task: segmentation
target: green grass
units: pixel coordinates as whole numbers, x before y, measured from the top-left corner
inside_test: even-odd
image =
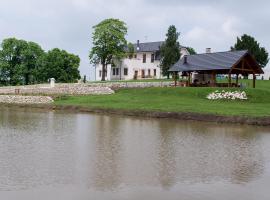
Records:
[[[218,100],[218,101],[207,100],[206,97],[209,93],[217,90],[217,89],[221,90],[223,88],[156,88],[134,89],[122,89],[116,92],[117,93],[112,95],[92,96],[73,96],[60,98],[54,103],[57,105],[73,105],[94,108],[132,110],[175,112],[184,112],[203,113],[234,116],[251,116],[255,117],[270,116],[270,81],[257,81],[257,89],[248,88],[244,89],[247,93],[249,100],[243,101]],[[245,80],[241,80],[248,85],[251,85],[251,81]],[[232,91],[236,90],[235,88],[227,89],[224,89]]]

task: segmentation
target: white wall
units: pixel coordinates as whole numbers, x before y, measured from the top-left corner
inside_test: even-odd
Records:
[[[134,79],[135,72],[137,71],[138,75],[138,79],[142,79],[143,70],[146,78],[154,78],[158,79],[161,77],[160,74],[160,62],[156,60],[152,63],[151,60],[151,54],[153,54],[148,52],[142,53],[141,52],[136,54],[138,58],[131,58],[133,59],[126,58],[121,61],[123,62],[116,66],[119,67],[119,75],[114,77],[113,72],[111,65],[107,65],[107,70],[108,74],[107,75],[106,80],[121,80],[130,80]],[[96,81],[101,80],[100,74],[99,74],[102,69],[102,65],[100,63],[96,68]],[[124,68],[128,68],[128,75],[124,75]],[[146,63],[143,63],[143,54],[146,54]],[[154,76],[154,69],[156,72],[156,76]],[[121,71],[121,75],[120,76],[120,71]],[[149,71],[150,69],[150,73],[149,75]],[[121,66],[121,69],[120,68],[119,66]]]
[[[267,67],[263,69],[264,73],[262,76],[264,77],[264,80],[270,80],[270,66]]]
[[[160,66],[160,61],[155,59],[153,63],[151,62],[151,58],[152,52],[138,52],[140,53],[135,53],[137,57],[138,58],[131,58],[133,59],[126,58],[122,60],[122,63],[116,65],[121,66],[121,70],[119,67],[119,75],[114,77],[113,72],[111,65],[107,65],[107,75],[106,80],[130,80],[134,79],[135,72],[137,71],[138,75],[137,79],[142,79],[142,75],[144,70],[145,78],[149,78],[158,79],[162,78]],[[100,63],[96,68],[96,81],[100,81],[101,80],[100,71],[102,70],[102,66]],[[181,54],[182,56],[187,55],[189,54],[187,50],[184,48],[181,49]],[[124,75],[124,68],[128,68],[128,75]],[[143,63],[143,54],[146,54],[146,63]],[[154,69],[156,72],[156,76],[154,76]],[[120,71],[121,71],[121,75],[120,76]],[[149,75],[149,71],[150,69],[150,73]]]

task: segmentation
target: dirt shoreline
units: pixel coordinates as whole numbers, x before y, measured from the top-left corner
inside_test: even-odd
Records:
[[[209,122],[224,123],[243,124],[247,125],[266,126],[270,126],[270,117],[257,117],[235,116],[226,116],[211,114],[194,113],[178,112],[168,112],[146,111],[123,110],[91,108],[80,106],[68,106],[45,104],[0,104],[0,108],[3,107],[31,108],[46,110],[52,110],[72,112],[91,113],[103,114],[120,115],[124,116],[143,117],[148,118],[171,119],[185,120],[194,121]]]

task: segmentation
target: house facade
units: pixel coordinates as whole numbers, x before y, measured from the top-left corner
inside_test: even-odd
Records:
[[[134,44],[134,51],[133,55],[128,56],[117,63],[115,63],[115,66],[109,65],[107,66],[107,70],[105,74],[105,79],[109,81],[112,80],[126,80],[149,79],[159,79],[163,77],[162,72],[160,66],[160,48],[163,42],[155,42],[141,43],[137,40],[137,44]],[[100,81],[102,77],[102,65],[98,63],[95,67],[95,75],[96,81]],[[180,52],[182,56],[189,55],[188,51],[185,47],[181,47]]]

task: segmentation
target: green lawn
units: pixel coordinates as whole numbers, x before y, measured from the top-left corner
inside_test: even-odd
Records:
[[[176,112],[210,113],[213,114],[243,116],[255,116],[259,117],[266,116],[270,116],[270,81],[257,81],[257,89],[248,88],[244,89],[247,93],[249,100],[245,101],[241,101],[219,100],[220,101],[207,100],[206,97],[209,93],[217,90],[217,89],[221,90],[223,88],[157,88],[135,89],[122,89],[118,91],[114,95],[90,96],[82,96],[62,97],[55,101],[55,105],[73,105],[93,108],[133,110],[153,111]],[[252,86],[251,81],[241,80],[247,84]],[[237,90],[234,88],[230,89],[224,89],[232,91]]]

